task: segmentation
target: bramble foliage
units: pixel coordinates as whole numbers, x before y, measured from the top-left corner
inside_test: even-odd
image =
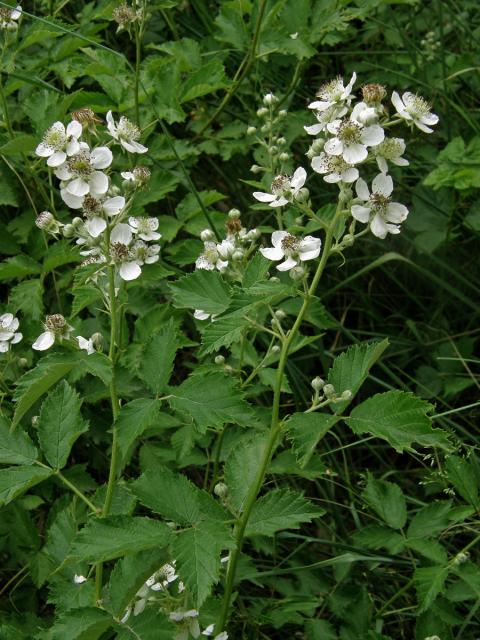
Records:
[[[1,402],[0,415],[0,638],[7,640],[187,640],[198,637],[333,640],[451,640],[478,636],[480,468],[475,414],[478,409],[478,263],[480,130],[477,52],[480,26],[476,2],[272,0],[214,2],[169,0],[91,1],[42,0],[18,6],[0,1],[1,68],[0,91],[0,281],[3,285],[0,315]]]

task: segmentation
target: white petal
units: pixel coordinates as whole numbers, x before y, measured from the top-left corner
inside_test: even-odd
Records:
[[[74,138],[67,143],[66,152],[68,156],[71,156],[77,154],[80,150],[80,145],[77,140]]]
[[[384,239],[388,233],[388,230],[385,222],[381,216],[376,214],[370,224],[370,228],[373,234],[377,237]]]
[[[116,196],[111,198],[107,198],[103,203],[103,209],[106,214],[110,216],[114,216],[121,212],[125,205],[125,198],[122,196]]]
[[[132,231],[129,225],[124,223],[119,223],[121,224],[116,225],[112,231],[110,236],[110,240],[113,244],[118,242],[127,245],[129,245],[132,239]]]
[[[18,5],[15,9],[11,11],[11,15],[10,16],[12,20],[18,20],[22,14],[22,9],[20,5]]]
[[[0,331],[0,341],[7,341],[12,339],[14,335],[13,331]]]
[[[82,134],[82,127],[81,123],[76,120],[72,120],[67,126],[66,131],[67,136],[74,136],[72,137],[79,138]]]
[[[273,247],[277,248],[281,248],[282,242],[285,237],[289,235],[287,231],[281,230],[277,230],[272,233],[271,239]]]
[[[351,209],[352,216],[358,221],[363,223],[367,223],[369,219],[371,210],[370,208],[359,205],[353,205]]]
[[[278,196],[268,205],[271,207],[279,207],[288,204],[288,200],[282,196]]]
[[[400,227],[394,224],[386,224],[386,226],[388,233],[393,234],[399,234],[401,230]]]
[[[8,341],[0,341],[0,353],[5,353],[9,351],[10,345]]]
[[[111,110],[109,110],[106,115],[107,126],[111,134],[116,133],[116,129],[114,119]]]
[[[23,334],[20,332],[16,333],[15,333],[11,341],[11,344],[15,344],[21,341],[23,337]]]
[[[91,175],[89,180],[90,190],[98,194],[105,194],[108,190],[109,184],[108,177],[103,172],[99,171],[94,171]]]
[[[350,183],[354,182],[358,179],[359,175],[358,169],[357,169],[353,167],[347,169],[342,172],[341,177],[342,181],[346,183]]]
[[[215,265],[216,269],[220,271],[221,272],[225,270],[228,266],[228,261],[225,261],[218,259]]]
[[[342,99],[346,98],[351,92],[352,89],[357,77],[355,72],[353,72],[350,82],[348,84],[345,88],[345,90],[342,95]]]
[[[66,188],[67,192],[75,196],[80,197],[85,195],[89,193],[90,189],[89,184],[81,178],[76,178],[68,183]]]
[[[121,264],[119,271],[121,278],[126,281],[130,281],[138,278],[141,274],[141,269],[139,265],[135,262],[126,262]]]
[[[54,332],[50,331],[46,331],[39,336],[33,344],[32,347],[34,350],[43,351],[48,349],[54,344],[55,340],[55,336]]]
[[[65,152],[61,151],[56,151],[49,157],[47,161],[47,165],[51,167],[57,167],[61,165],[66,161],[67,155]]]
[[[293,189],[300,189],[305,183],[307,175],[306,171],[303,167],[299,167],[295,171],[291,180],[291,185]]]
[[[432,129],[418,120],[416,120],[415,123],[416,126],[421,130],[426,133],[432,133],[433,131],[433,129]]]
[[[361,136],[362,142],[367,145],[370,146],[379,144],[383,141],[385,136],[384,131],[381,126],[377,125],[373,125],[365,127],[362,131]]]
[[[399,92],[394,91],[392,94],[391,100],[398,114],[403,114],[405,107],[398,93]]]
[[[376,158],[378,167],[383,173],[387,173],[388,169],[388,164],[384,157],[378,156]]]
[[[79,348],[83,350],[86,350],[88,355],[89,355],[95,352],[95,350],[93,346],[93,343],[91,339],[87,340],[81,336],[77,336],[76,339],[78,342]]]
[[[161,233],[160,235],[158,232],[151,231],[147,232],[139,233],[137,236],[143,240],[148,241],[159,240],[161,237]]]
[[[148,148],[135,141],[129,141],[121,139],[121,144],[125,149],[131,153],[135,153],[142,154],[147,152]]]
[[[299,248],[299,257],[301,261],[304,261],[314,259],[318,257],[320,253],[321,247],[321,239],[310,236],[306,236],[300,243]]]
[[[328,183],[335,184],[341,181],[342,177],[339,173],[333,172],[329,174],[324,176],[324,181]]]
[[[383,173],[379,173],[373,180],[372,185],[372,189],[373,193],[380,193],[386,196],[388,196],[392,193],[393,189],[393,182],[392,177]]]
[[[304,126],[304,129],[308,135],[317,135],[324,129],[324,125],[318,123],[313,125],[308,126]]]
[[[195,319],[203,321],[208,319],[210,316],[211,315],[207,313],[202,310],[195,310],[193,315]]]
[[[409,165],[409,161],[407,159],[403,158],[395,158],[391,160],[392,163],[398,166],[405,166]]]
[[[293,259],[290,255],[284,262],[276,266],[277,270],[282,271],[287,271],[294,267],[298,264],[298,261]]]
[[[104,169],[110,166],[111,162],[112,164],[113,157],[112,153],[108,147],[103,146],[95,149],[91,152],[90,159],[91,165],[96,169]]]
[[[313,157],[311,163],[312,168],[316,173],[324,174],[328,172],[328,160],[326,154],[323,153],[318,156]]]
[[[363,161],[368,155],[367,149],[365,145],[358,143],[356,144],[346,146],[345,144],[343,151],[343,157],[345,161],[349,164],[356,164]]]
[[[63,181],[68,180],[72,178],[72,175],[68,168],[69,167],[65,164],[56,168],[54,172],[56,177],[59,179]]]
[[[323,111],[327,109],[331,106],[332,103],[328,101],[315,101],[311,103],[308,106],[309,109],[313,109],[319,111]]]
[[[83,195],[81,197],[73,195],[65,189],[61,189],[60,193],[62,199],[70,208],[74,209],[78,209],[82,207],[84,199]]]
[[[387,205],[387,211],[385,217],[385,219],[389,222],[397,224],[403,222],[407,217],[409,212],[406,206],[400,203],[391,203]]]
[[[423,124],[432,125],[438,124],[439,118],[436,114],[432,113],[427,113],[421,117],[420,120]]]
[[[284,252],[281,248],[277,248],[274,247],[270,248],[260,248],[260,251],[262,255],[266,258],[270,260],[275,261],[281,260],[284,256]]]
[[[10,327],[11,323],[12,324],[15,317],[12,313],[5,313],[0,316],[0,324],[5,328]]]
[[[325,143],[324,149],[327,154],[336,156],[342,154],[344,146],[342,142],[337,138],[332,138]]]
[[[275,201],[276,197],[275,195],[263,192],[253,192],[253,197],[261,202],[270,202]]]
[[[54,151],[51,146],[45,145],[42,141],[37,147],[35,151],[36,155],[40,156],[41,157],[47,157],[51,156],[54,152]]]
[[[368,201],[370,196],[370,193],[367,184],[363,178],[359,178],[356,183],[356,191],[357,195],[360,199],[364,201]]]
[[[97,238],[106,229],[107,225],[106,221],[102,218],[98,217],[94,217],[86,221],[85,225],[89,233],[93,238]]]

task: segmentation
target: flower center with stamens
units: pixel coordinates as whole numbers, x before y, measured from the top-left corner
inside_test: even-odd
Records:
[[[294,254],[298,250],[299,244],[299,239],[291,234],[288,234],[282,239],[281,244],[282,249],[285,255],[290,256]]]
[[[338,137],[344,144],[348,145],[357,144],[361,142],[361,138],[362,126],[356,122],[350,121],[346,121],[341,124],[338,133]]]
[[[85,217],[91,217],[96,216],[102,213],[102,203],[94,197],[88,195],[84,197],[83,206],[83,213]]]
[[[219,259],[219,254],[216,247],[215,243],[205,243],[204,247],[205,246],[203,254],[202,254],[204,258],[208,263],[213,264]]]
[[[387,207],[390,202],[390,198],[381,193],[377,192],[371,195],[369,199],[372,211],[376,214],[382,215],[382,216],[386,213]]]
[[[90,163],[90,153],[87,151],[82,151],[68,159],[67,165],[70,172],[75,176],[83,178],[88,178],[92,172],[92,166]]]
[[[57,332],[61,332],[66,326],[66,321],[63,315],[59,314],[47,315],[44,325],[46,329],[52,331]]]
[[[135,243],[133,247],[133,251],[137,259],[141,260],[143,263],[145,260],[149,255],[149,249],[148,245],[144,242],[140,240]]]
[[[127,245],[119,242],[111,243],[110,250],[110,255],[115,262],[122,262],[127,260],[130,256],[130,251]]]
[[[141,135],[141,132],[138,126],[133,123],[124,116],[122,116],[119,121],[117,128],[117,133],[119,137],[127,140],[134,141],[139,139]]]
[[[405,105],[406,111],[414,118],[420,118],[430,112],[431,106],[423,97],[416,95]]]
[[[45,134],[43,139],[43,143],[50,148],[55,151],[59,151],[63,149],[67,142],[67,137],[63,129],[58,126],[54,125],[49,128]]]
[[[398,158],[402,154],[404,150],[404,146],[400,140],[396,138],[390,138],[386,139],[376,147],[374,149],[377,154],[386,159],[393,159]]]
[[[148,233],[152,231],[154,227],[154,220],[149,218],[137,218],[137,224],[138,232],[141,233]]]
[[[316,96],[326,101],[333,102],[340,100],[344,91],[343,80],[340,75],[338,77],[321,86],[319,90],[317,91]]]
[[[290,178],[285,175],[279,175],[274,178],[271,187],[272,193],[276,196],[281,196],[289,193],[291,189],[291,185]]]
[[[337,173],[342,173],[345,169],[349,167],[348,163],[345,162],[342,156],[328,156],[327,166],[328,172]]]

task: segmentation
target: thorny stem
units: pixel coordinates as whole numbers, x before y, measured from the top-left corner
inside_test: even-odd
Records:
[[[282,422],[279,415],[281,391],[284,373],[291,345],[300,328],[311,301],[314,295],[330,255],[335,227],[339,217],[342,213],[343,200],[340,199],[337,208],[336,213],[328,228],[320,262],[305,296],[300,310],[294,324],[283,340],[276,376],[274,391],[270,432],[256,476],[248,491],[244,509],[237,522],[234,533],[236,546],[230,557],[227,570],[225,589],[222,607],[217,628],[219,632],[223,631],[228,620],[230,602],[233,588],[238,561],[242,548],[247,525],[258,494],[263,484],[264,478],[277,445]]]
[[[109,358],[112,364],[112,377],[110,385],[110,392],[112,412],[112,446],[110,464],[105,500],[101,513],[101,517],[106,517],[109,513],[112,501],[116,477],[118,453],[118,430],[116,424],[119,412],[119,402],[116,384],[115,365],[118,330],[117,324],[118,316],[118,312],[115,287],[115,265],[109,265],[108,269],[109,291],[109,306],[111,326],[110,335],[110,339]],[[96,569],[95,599],[98,604],[101,599],[101,595],[103,571],[103,563],[98,563]]]

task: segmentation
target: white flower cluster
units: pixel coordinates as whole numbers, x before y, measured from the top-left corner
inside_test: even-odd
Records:
[[[123,179],[121,187],[113,184],[109,172],[113,159],[112,151],[105,145],[92,148],[81,138],[85,127],[89,130],[98,120],[90,109],[84,109],[75,113],[76,118],[66,126],[61,122],[55,122],[45,133],[42,142],[36,147],[36,154],[44,159],[60,181],[60,195],[65,204],[72,209],[81,211],[84,219],[77,217],[65,225],[57,221],[50,212],[42,212],[38,217],[36,223],[38,227],[54,235],[61,231],[65,237],[76,238],[76,242],[81,248],[80,254],[88,257],[89,261],[104,264],[114,264],[120,277],[127,281],[140,277],[142,265],[156,262],[159,258],[160,246],[156,243],[161,237],[157,218],[127,216],[131,202],[126,197],[149,182],[150,172],[146,167],[137,167],[121,174]],[[111,113],[107,113],[107,130],[113,141],[130,153],[143,154],[149,150],[138,142],[141,132],[139,128],[123,116],[116,123]]]
[[[7,31],[15,31],[18,27],[18,21],[22,14],[22,8],[19,4],[16,8],[0,7],[0,29]]]
[[[5,313],[0,316],[0,353],[5,353],[9,351],[12,345],[21,341],[23,336],[21,332],[17,332],[19,325],[19,321],[12,313]]]

